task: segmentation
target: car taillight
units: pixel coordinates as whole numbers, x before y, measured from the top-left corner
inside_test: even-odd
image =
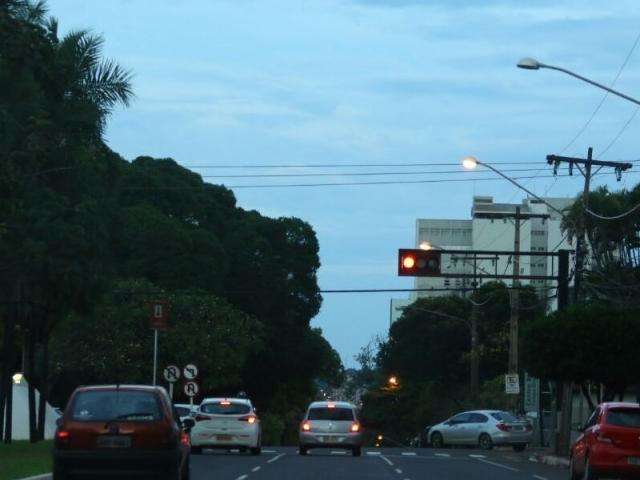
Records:
[[[509,432],[509,428],[506,424],[502,423],[498,423],[496,426],[499,430],[507,432],[508,430]]]
[[[238,420],[248,422],[249,424],[253,424],[257,421],[257,417],[253,415],[246,415],[248,416],[239,417]]]
[[[195,417],[195,421],[197,422],[209,420],[211,419],[210,417],[205,415],[197,414]]]
[[[70,432],[66,430],[57,430],[55,434],[55,443],[60,446],[66,445],[69,443],[70,437]]]
[[[357,422],[352,424],[350,429],[352,433],[353,432],[359,432],[360,430],[360,426]]]
[[[182,432],[180,438],[180,442],[181,444],[186,446],[190,446],[190,439],[189,435],[185,432]]]
[[[311,429],[311,423],[308,421],[304,421],[306,422],[303,422],[301,427],[303,431],[310,431]]]

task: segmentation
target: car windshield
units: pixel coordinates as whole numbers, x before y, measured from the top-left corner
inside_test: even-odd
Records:
[[[245,403],[226,401],[222,401],[220,402],[212,402],[203,404],[200,408],[202,413],[220,415],[242,415],[250,413],[251,407]]]
[[[608,425],[632,428],[640,428],[640,409],[615,409],[609,411],[607,415],[606,422]]]
[[[309,410],[308,417],[309,420],[345,421],[354,421],[354,414],[351,408],[338,407],[334,408],[324,407],[314,407]]]
[[[162,418],[160,405],[156,395],[150,392],[119,390],[109,390],[107,391],[85,391],[77,394],[71,408],[71,416],[74,421],[111,421],[115,420],[130,421],[153,421]]]
[[[497,420],[503,422],[515,422],[519,420],[516,417],[511,414],[507,412],[493,412],[492,411],[491,416]]]

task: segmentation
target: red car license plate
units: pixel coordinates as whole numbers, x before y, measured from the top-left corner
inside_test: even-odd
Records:
[[[127,436],[102,436],[97,439],[97,446],[100,448],[131,448],[131,438]]]

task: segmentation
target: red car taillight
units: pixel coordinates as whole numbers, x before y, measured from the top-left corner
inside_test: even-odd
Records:
[[[351,432],[355,433],[360,431],[360,425],[356,422],[352,424],[350,430]]]
[[[499,423],[495,426],[500,430],[506,432],[510,430],[510,428],[506,425],[503,423]]]
[[[301,429],[306,432],[311,431],[311,422],[307,421],[304,421],[301,426]]]
[[[57,446],[65,446],[69,444],[70,436],[70,432],[66,430],[57,430],[55,434],[55,442]]]
[[[190,439],[189,435],[185,432],[182,432],[180,438],[180,443],[183,445],[188,446],[192,445],[190,443]]]
[[[249,422],[247,423],[252,424],[256,423],[257,419],[257,417],[253,415],[249,415],[238,418],[239,421]]]

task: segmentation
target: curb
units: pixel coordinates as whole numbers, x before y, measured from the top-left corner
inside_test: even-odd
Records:
[[[539,454],[535,454],[529,457],[529,461],[546,464],[547,465],[559,467],[568,468],[570,464],[569,459],[564,457],[560,457],[553,455]]]
[[[42,474],[34,476],[27,477],[19,479],[17,480],[45,480],[51,478],[51,473],[45,473],[47,474]]]

